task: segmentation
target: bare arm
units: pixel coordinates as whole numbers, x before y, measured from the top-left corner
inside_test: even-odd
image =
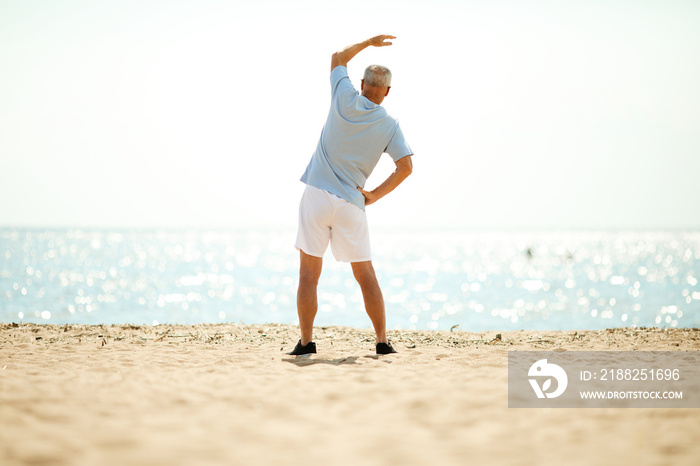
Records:
[[[365,206],[371,205],[395,189],[400,184],[411,174],[413,169],[412,162],[412,158],[410,155],[402,158],[397,161],[395,171],[381,184],[376,188],[370,191],[366,191],[358,187],[358,190],[362,193],[365,198]]]
[[[392,42],[384,42],[388,39],[394,39],[397,37],[390,35],[379,35],[356,44],[349,46],[342,50],[334,53],[332,56],[331,67],[331,71],[338,66],[343,66],[347,67],[348,62],[364,49],[370,46],[380,47],[392,45]]]

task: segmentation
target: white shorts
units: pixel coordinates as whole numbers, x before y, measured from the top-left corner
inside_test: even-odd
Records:
[[[299,211],[299,226],[295,247],[312,256],[323,257],[330,241],[332,254],[337,261],[348,262],[361,262],[371,260],[369,233],[366,212],[345,200],[318,188],[307,185],[301,199]]]

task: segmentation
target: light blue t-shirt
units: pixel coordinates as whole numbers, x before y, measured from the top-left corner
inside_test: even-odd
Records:
[[[349,79],[346,67],[338,66],[331,71],[331,81],[332,97],[330,111],[315,152],[301,179],[304,183],[324,190],[346,200],[364,210],[365,206],[365,198],[357,188],[363,188],[367,179],[377,164],[382,154],[387,152],[395,162],[404,157],[414,153],[406,142],[397,120],[390,116],[383,107],[377,105],[358,93]]]

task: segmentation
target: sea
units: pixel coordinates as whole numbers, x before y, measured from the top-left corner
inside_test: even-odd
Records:
[[[583,232],[573,231],[534,232],[425,230],[389,230],[372,231],[373,263],[385,297],[388,329],[495,331],[499,330],[591,330],[622,327],[700,327],[700,231]],[[239,323],[243,324],[298,323],[296,306],[299,254],[294,247],[295,229],[191,230],[7,229],[0,229],[0,322],[67,324],[151,324]],[[324,270],[319,284],[317,326],[339,325],[370,329],[359,288],[352,275],[349,264],[336,262],[329,251],[324,259]]]

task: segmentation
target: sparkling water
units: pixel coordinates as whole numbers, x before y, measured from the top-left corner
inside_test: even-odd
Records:
[[[700,323],[700,232],[571,232],[523,233],[440,231],[372,231],[373,261],[386,299],[388,328],[418,329],[509,330],[522,329],[551,330],[595,329],[627,326],[698,327]],[[298,253],[293,246],[295,230],[196,231],[4,230],[0,230],[0,322],[116,324],[197,323],[235,322],[246,323],[296,323],[296,288],[298,276]],[[359,289],[348,264],[336,263],[329,252],[325,259],[319,290],[317,325],[370,326]]]

